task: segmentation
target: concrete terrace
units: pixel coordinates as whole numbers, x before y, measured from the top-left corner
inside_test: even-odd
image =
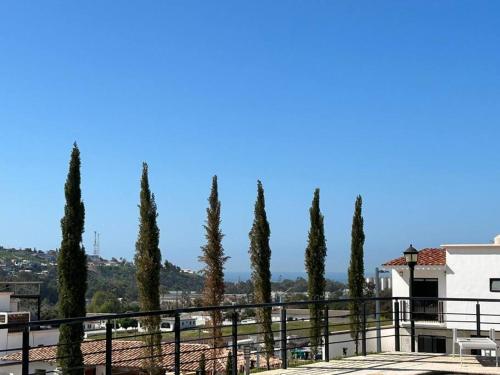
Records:
[[[264,372],[267,375],[315,375],[338,374],[374,375],[397,374],[413,375],[428,374],[500,374],[500,367],[495,367],[495,357],[485,357],[463,356],[463,366],[460,365],[460,358],[442,354],[390,352],[389,353],[373,354],[365,356],[351,357],[338,360],[333,360],[329,362],[321,362],[283,370],[273,370]]]

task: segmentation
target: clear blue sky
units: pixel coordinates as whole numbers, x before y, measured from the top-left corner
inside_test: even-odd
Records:
[[[272,233],[273,272],[302,271],[308,226],[308,211],[314,187],[320,187],[328,244],[327,271],[343,272],[347,269],[354,198],[361,193],[364,199],[367,270],[401,253],[411,243],[420,248],[450,242],[487,242],[500,232],[500,3],[495,1],[229,1],[45,2],[4,1],[0,5],[0,245],[51,249],[60,245],[59,221],[63,212],[63,188],[72,143],[76,140],[82,152],[83,195],[86,207],[85,245],[90,253],[94,229],[101,232],[101,255],[132,258],[137,233],[139,184],[142,160],[150,163],[151,185],[157,197],[163,257],[184,267],[198,268],[199,247],[203,244],[203,224],[212,174],[219,176],[225,246],[231,271],[248,271],[248,232],[251,225],[257,178],[263,181]]]

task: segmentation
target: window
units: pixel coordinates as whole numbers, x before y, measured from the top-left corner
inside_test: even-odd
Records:
[[[500,292],[500,278],[493,278],[491,279],[490,280],[490,292]]]
[[[438,321],[438,301],[432,299],[426,300],[420,300],[414,301],[414,316],[416,321]],[[416,297],[424,297],[436,298],[439,296],[438,289],[438,278],[415,278],[413,286],[413,295]]]
[[[446,353],[446,338],[441,336],[418,335],[418,352],[437,353]]]

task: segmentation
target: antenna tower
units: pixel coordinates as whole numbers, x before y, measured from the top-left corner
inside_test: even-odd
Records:
[[[93,255],[96,256],[100,256],[100,233],[94,231],[94,238],[93,251]]]

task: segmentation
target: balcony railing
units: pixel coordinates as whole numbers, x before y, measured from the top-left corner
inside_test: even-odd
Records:
[[[414,300],[413,311],[413,318],[415,322],[424,323],[436,323],[445,324],[444,301],[440,300],[424,300]],[[406,300],[399,301],[400,307],[400,317],[401,321],[406,322],[411,321],[410,312],[410,301]]]
[[[83,325],[90,322],[104,321],[104,328],[98,327],[97,333],[80,343],[67,343],[63,345],[78,345],[83,353],[83,366],[88,374],[100,366],[106,375],[124,373],[130,374],[143,373],[148,366],[156,366],[164,372],[218,374],[226,372],[226,363],[232,363],[232,374],[246,373],[249,368],[283,368],[313,360],[330,361],[330,352],[340,346],[344,349],[354,343],[359,344],[359,353],[365,355],[369,351],[375,351],[373,342],[383,339],[386,346],[389,341],[391,351],[400,351],[402,342],[407,336],[415,341],[415,334],[401,326],[402,322],[431,317],[439,322],[468,325],[471,334],[479,335],[492,325],[500,325],[500,309],[491,307],[500,306],[500,299],[413,298],[414,308],[413,314],[406,309],[410,306],[408,298],[384,298],[343,299],[208,307],[199,307],[53,320],[9,323],[0,325],[0,331],[14,329],[22,331],[21,344],[6,349],[0,359],[0,366],[8,366],[10,372],[23,375],[43,373],[48,370],[57,373],[59,364],[64,359],[58,351],[57,336],[53,345],[33,341],[44,332],[40,328],[56,330],[62,325]],[[173,323],[173,331],[158,328],[153,330],[130,328],[118,328],[125,323],[141,322],[153,316]],[[221,313],[225,318],[216,328],[221,334],[214,337],[210,320],[204,325],[194,325],[186,323],[184,314],[196,315],[200,319],[211,316],[215,312]],[[309,316],[303,310],[300,316],[295,315],[296,309],[308,309],[314,306],[318,312],[317,318]],[[258,317],[264,312],[272,315],[272,324],[264,327]],[[149,344],[155,336],[161,338],[158,345]],[[202,353],[205,361],[205,372],[201,371]],[[377,312],[376,305],[383,307]],[[481,305],[486,307],[481,314]],[[271,338],[272,347],[266,337]]]

